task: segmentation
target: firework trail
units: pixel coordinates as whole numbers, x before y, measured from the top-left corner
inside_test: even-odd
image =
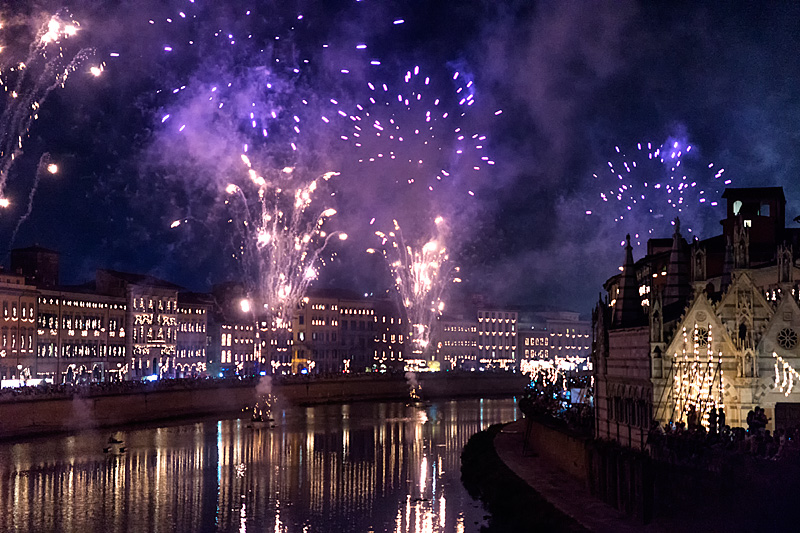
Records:
[[[679,215],[690,234],[703,222],[703,213],[698,207],[715,207],[722,188],[732,182],[724,176],[725,170],[710,162],[703,162],[692,145],[682,140],[670,138],[663,143],[639,142],[630,150],[624,150],[616,145],[613,159],[608,160],[606,170],[593,174],[593,182],[599,190],[595,198],[600,200],[597,206],[587,206],[586,215],[609,214],[616,223],[624,225],[633,234],[637,245],[657,232],[663,232],[665,222]]]
[[[18,221],[11,235],[8,248],[10,251],[13,246],[18,232],[23,223],[25,222],[32,212],[34,198],[37,192],[41,176],[46,173],[55,175],[58,171],[58,166],[51,162],[50,154],[46,151],[41,157],[38,165],[33,185],[29,194],[27,207],[26,211]]]
[[[317,212],[311,210],[317,188],[336,174],[332,172],[306,183],[294,175],[294,169],[285,168],[266,179],[255,171],[248,157],[242,154],[242,159],[247,167],[250,182],[247,186],[228,185],[227,193],[238,196],[238,202],[228,204],[242,206],[239,215],[243,230],[243,243],[241,247],[240,259],[250,285],[249,291],[255,301],[259,302],[278,325],[289,323],[295,307],[303,297],[310,284],[317,276],[317,266],[325,260],[321,256],[332,238],[345,240],[347,235],[340,232],[327,232],[324,228],[325,222],[336,214],[336,210],[329,207]]]
[[[442,217],[436,217],[435,222],[435,236],[421,246],[415,247],[406,243],[398,223],[394,220],[394,230],[387,233],[377,231],[376,235],[381,239],[381,250],[395,278],[395,284],[407,316],[408,335],[413,354],[411,359],[422,365],[429,354],[430,346],[430,334],[435,320],[444,310],[443,296],[450,283],[461,281],[453,275],[458,272],[458,268],[452,265],[444,243],[445,239],[445,225]],[[375,249],[368,249],[368,253],[375,253]],[[409,367],[409,371],[418,369]],[[408,365],[415,365],[409,360]]]
[[[0,202],[0,206],[8,206],[8,201],[5,197],[5,188],[9,173],[15,161],[23,152],[23,144],[32,124],[38,117],[39,110],[51,92],[59,86],[63,87],[71,73],[75,71],[94,52],[90,49],[82,49],[70,58],[64,47],[64,41],[78,32],[79,24],[66,15],[59,13],[50,18],[48,22],[42,25],[29,47],[27,59],[10,67],[0,69],[0,81],[6,94],[5,106],[0,119]]]
[[[348,233],[358,232],[377,208],[395,218],[404,211],[410,214],[411,234],[425,234],[412,225],[431,218],[431,213],[457,211],[458,198],[475,196],[469,185],[495,164],[489,155],[487,136],[474,126],[478,96],[476,84],[465,65],[428,68],[411,63],[399,72],[391,66],[398,61],[383,61],[371,54],[369,40],[332,29],[334,23],[314,21],[315,13],[252,18],[250,10],[224,31],[211,24],[188,22],[214,13],[189,6],[166,21],[174,28],[207,28],[162,45],[166,64],[196,49],[211,59],[163,90],[163,105],[156,119],[162,151],[166,146],[171,159],[208,175],[212,186],[217,175],[228,175],[235,164],[225,153],[245,153],[267,171],[263,183],[253,182],[260,195],[245,194],[249,187],[234,188],[245,211],[245,246],[239,256],[254,295],[262,299],[282,321],[317,274],[308,263],[323,259],[305,248],[305,236],[313,243],[320,237],[292,218],[303,213],[280,207],[287,203],[286,195],[302,188],[294,176],[315,176],[330,168],[348,177],[337,194],[355,206],[336,218],[348,224]],[[393,249],[403,257],[389,259],[412,324],[417,324],[418,347],[428,344],[430,325],[440,311],[441,297],[453,271],[439,236],[417,250],[403,242]],[[403,25],[401,16],[382,21],[392,29]],[[183,157],[175,146],[197,146]],[[308,28],[327,28],[319,35],[309,35]],[[259,35],[271,35],[272,42],[259,41]],[[152,19],[150,25],[163,26],[163,20]],[[402,241],[398,223],[393,234]],[[285,167],[296,169],[290,175],[280,170]],[[303,246],[294,248],[298,238]]]

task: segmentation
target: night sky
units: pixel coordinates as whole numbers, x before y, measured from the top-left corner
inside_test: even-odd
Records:
[[[321,206],[339,210],[326,224],[351,236],[326,250],[337,257],[321,270],[317,284],[380,294],[392,286],[382,257],[364,252],[378,243],[373,231],[388,230],[397,218],[408,242],[429,238],[436,215],[445,217],[451,258],[461,267],[461,293],[479,292],[495,303],[550,306],[588,313],[607,279],[622,262],[625,233],[634,235],[636,259],[642,256],[647,237],[672,235],[671,219],[680,215],[684,237],[719,234],[724,208],[720,195],[726,186],[784,186],[789,226],[800,211],[798,136],[800,129],[800,5],[793,3],[740,3],[735,9],[710,3],[674,2],[656,6],[644,2],[414,1],[101,1],[31,2],[7,0],[0,6],[0,78],[4,82],[2,135],[16,137],[10,90],[19,79],[18,62],[29,61],[29,73],[51,61],[64,65],[82,51],[86,56],[63,84],[42,98],[39,114],[23,137],[22,155],[10,163],[3,193],[11,205],[0,213],[0,249],[38,244],[62,252],[62,281],[73,284],[92,278],[96,267],[148,273],[198,291],[243,275],[235,256],[241,241],[239,206],[225,192],[226,185],[248,180],[240,155],[246,150],[258,171],[281,180],[280,168],[294,166],[293,180],[312,179],[330,170],[339,172],[316,197]],[[80,30],[30,61],[29,47],[40,27],[56,12],[80,22]],[[60,166],[56,176],[37,168],[47,160]],[[34,91],[34,75],[19,87]],[[89,69],[102,66],[102,75],[93,77]]]

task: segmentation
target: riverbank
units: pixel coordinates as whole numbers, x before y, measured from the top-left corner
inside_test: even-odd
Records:
[[[498,436],[505,431],[502,424],[497,424],[472,436],[463,449],[461,459],[462,482],[472,498],[482,501],[485,509],[491,513],[488,519],[488,525],[481,530],[485,533],[520,532],[582,532],[587,531],[579,523],[554,505],[533,488],[531,484],[519,476],[501,457],[497,446]]]
[[[794,462],[748,461],[743,458],[731,467],[715,472],[652,461],[648,467],[653,488],[652,515],[645,519],[635,511],[635,502],[642,489],[642,479],[636,475],[634,454],[617,453],[618,461],[604,464],[601,455],[602,443],[585,441],[583,458],[578,443],[580,438],[533,421],[531,428],[526,427],[530,419],[523,419],[506,425],[495,437],[493,442],[497,455],[506,467],[562,513],[570,517],[587,530],[603,533],[654,533],[688,531],[711,531],[742,532],[793,529],[796,520],[790,511],[800,490],[798,467]],[[607,489],[613,487],[613,496],[619,508],[606,503],[590,491],[590,485],[599,490],[604,484]]]
[[[249,380],[173,380],[149,383],[102,384],[98,386],[54,387],[50,390],[15,394],[0,401],[0,440],[38,435],[114,427],[140,423],[213,415],[232,416],[251,406],[262,396],[269,393],[282,405],[309,405],[366,401],[401,401],[409,399],[409,383],[402,375],[364,374],[329,377],[303,376],[273,379],[266,377]],[[419,376],[417,383],[423,400],[469,397],[512,397],[522,391],[527,380],[523,375],[507,373],[455,373],[446,372]]]
[[[600,533],[634,533],[638,532],[665,533],[685,530],[686,526],[670,529],[666,528],[661,524],[649,524],[645,525],[635,522],[622,512],[599,500],[591,495],[585,483],[559,468],[545,455],[533,451],[524,445],[526,420],[522,419],[504,426],[502,431],[498,432],[493,440],[494,448],[501,462],[528,486],[560,512],[581,526],[582,530]],[[568,529],[553,529],[550,531],[572,531]]]

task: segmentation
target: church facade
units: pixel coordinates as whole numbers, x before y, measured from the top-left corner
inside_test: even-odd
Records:
[[[794,257],[800,250],[800,228],[785,227],[785,199],[782,188],[728,188],[722,197],[728,201],[722,235],[686,243],[676,218],[672,240],[651,239],[646,257],[634,262],[629,241],[622,272],[605,282],[606,297],[599,302],[593,314],[594,335],[596,436],[643,449],[653,420],[663,424],[686,421],[688,412],[694,409],[705,426],[712,408],[724,410],[727,425],[746,427],[746,414],[756,406],[764,408],[770,420],[769,429],[789,422],[787,413],[800,413],[790,404],[800,404],[800,342],[800,271]]]

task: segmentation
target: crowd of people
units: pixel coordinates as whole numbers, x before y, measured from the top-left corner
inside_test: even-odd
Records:
[[[594,409],[589,403],[572,403],[566,393],[569,390],[551,383],[534,383],[526,389],[520,398],[519,403],[520,409],[526,417],[535,418],[547,418],[556,423],[561,424],[586,435],[592,435],[594,424]],[[569,384],[578,387],[586,387],[587,383],[578,378],[570,379]]]
[[[690,407],[686,414],[686,422],[680,421],[664,425],[654,421],[648,435],[647,449],[653,459],[677,463],[687,463],[711,465],[729,455],[734,454],[744,455],[759,459],[777,461],[791,455],[797,456],[800,452],[800,427],[772,431],[765,429],[770,422],[763,408],[757,406],[746,415],[747,428],[735,427],[726,424],[724,409],[711,408],[705,425],[695,407]]]

